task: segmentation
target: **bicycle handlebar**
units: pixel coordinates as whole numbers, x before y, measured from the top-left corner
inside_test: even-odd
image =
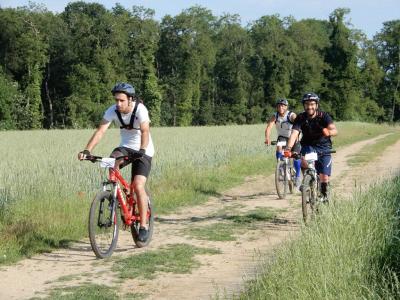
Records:
[[[104,157],[92,155],[88,155],[82,160],[87,160],[93,162],[91,163],[100,162]],[[122,159],[126,160],[133,159],[132,156],[133,155],[123,155],[121,156],[115,157],[115,159],[116,161]],[[137,157],[136,159],[138,159]]]
[[[271,141],[270,145],[278,145],[278,143],[287,143],[284,141]],[[282,146],[281,144],[280,146]]]
[[[324,155],[336,153],[336,150],[332,150],[334,149],[328,151],[322,152],[317,152],[318,157],[319,156],[323,156]],[[291,158],[298,159],[302,158],[301,157],[300,153],[295,152],[291,152]]]

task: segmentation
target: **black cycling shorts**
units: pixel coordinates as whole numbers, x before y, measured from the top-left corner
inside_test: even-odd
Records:
[[[131,160],[127,160],[123,162],[120,165],[120,169],[132,163],[132,167],[131,172],[132,179],[137,175],[141,175],[146,177],[146,179],[149,175],[151,169],[151,165],[152,157],[145,155],[143,155],[143,157],[139,159]],[[113,151],[109,157],[130,156],[137,152],[137,151],[134,150],[126,147],[118,147],[113,150]]]

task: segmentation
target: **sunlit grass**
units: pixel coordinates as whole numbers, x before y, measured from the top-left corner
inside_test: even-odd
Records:
[[[140,254],[125,258],[118,259],[113,267],[113,271],[117,273],[120,278],[137,278],[152,279],[163,273],[170,273],[181,274],[190,273],[193,269],[197,268],[202,264],[194,257],[197,255],[211,255],[222,253],[218,249],[200,248],[185,244],[171,244],[157,250],[148,251]]]
[[[399,134],[394,133],[386,136],[383,138],[379,139],[374,143],[370,145],[368,145],[364,147],[349,160],[348,163],[353,166],[356,165],[360,165],[364,163],[366,163],[372,160],[377,156],[383,154],[384,150],[385,149],[389,146],[395,144],[398,140],[399,142],[400,138]]]
[[[235,241],[239,236],[247,231],[257,229],[267,222],[271,222],[277,217],[278,213],[283,212],[284,210],[262,207],[258,207],[248,212],[229,212],[226,214],[213,216],[214,219],[218,219],[217,222],[203,226],[192,226],[184,229],[184,233],[197,239],[203,240],[220,241]]]
[[[363,194],[355,195],[351,201],[338,201],[336,206],[329,206],[319,218],[309,226],[303,228],[300,235],[294,240],[285,244],[274,252],[273,260],[267,260],[262,274],[249,284],[244,292],[236,298],[244,299],[400,299],[400,285],[398,280],[400,275],[400,217],[399,213],[400,197],[400,177],[391,182],[381,183]]]

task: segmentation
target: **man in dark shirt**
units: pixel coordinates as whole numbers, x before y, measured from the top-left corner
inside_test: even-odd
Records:
[[[314,152],[318,152],[318,160],[315,165],[318,174],[319,174],[321,185],[321,192],[325,198],[327,197],[328,191],[328,184],[332,166],[332,158],[329,152],[332,148],[331,136],[337,136],[337,129],[331,117],[325,112],[319,110],[319,97],[314,93],[306,93],[302,99],[304,110],[304,112],[299,114],[295,120],[292,128],[292,132],[287,145],[285,153],[285,156],[291,156],[290,150],[291,150],[301,131],[302,133],[302,138],[300,142],[302,147],[301,151],[302,157],[307,153]],[[306,162],[302,160],[302,167],[306,167]]]

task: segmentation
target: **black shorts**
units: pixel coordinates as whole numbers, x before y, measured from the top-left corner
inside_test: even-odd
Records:
[[[133,160],[127,160],[123,162],[120,166],[120,169],[132,163],[132,167],[131,172],[132,179],[137,175],[141,175],[146,177],[146,179],[149,175],[151,169],[151,165],[152,157],[145,155],[140,159]],[[136,151],[132,149],[125,147],[118,147],[113,150],[113,151],[110,156],[111,157],[128,156],[133,155]]]
[[[299,141],[297,140],[291,150],[293,152],[300,153],[301,149],[301,146]],[[288,142],[289,138],[287,137],[282,136],[278,136],[277,140],[278,142],[280,141],[284,141]]]

